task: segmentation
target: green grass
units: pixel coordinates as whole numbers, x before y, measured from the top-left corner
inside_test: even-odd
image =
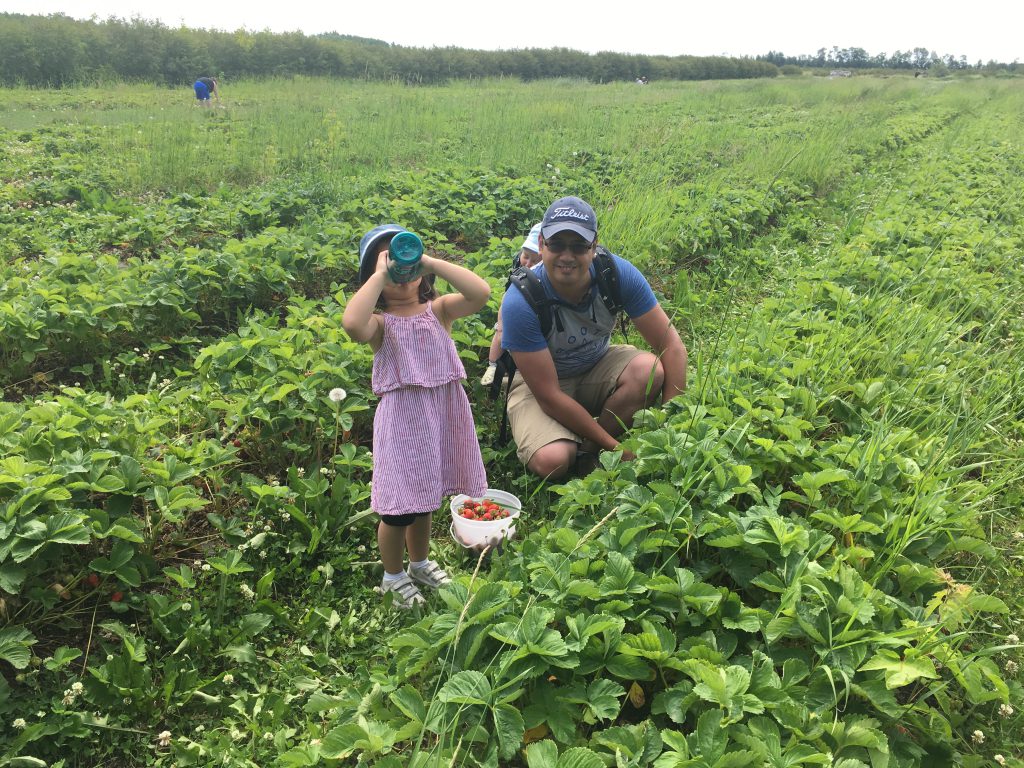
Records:
[[[355,761],[377,765],[550,765],[549,742],[520,752],[520,722],[583,765],[613,764],[616,750],[637,765],[680,764],[696,729],[707,735],[697,752],[727,747],[734,764],[765,765],[775,737],[781,764],[987,765],[996,753],[1021,766],[1019,649],[1005,647],[1024,606],[1018,537],[1024,485],[1021,268],[1024,89],[1017,81],[801,80],[600,86],[571,82],[476,82],[429,88],[306,80],[224,84],[224,109],[198,110],[187,89],[134,88],[0,91],[0,348],[6,360],[0,409],[0,501],[21,506],[0,541],[26,553],[55,519],[64,527],[27,559],[4,565],[0,657],[26,661],[0,688],[0,759],[41,756],[70,765],[313,765]],[[648,273],[691,351],[691,389],[684,399],[644,414],[628,465],[609,455],[594,475],[551,487],[526,474],[507,448],[491,449],[495,410],[476,383],[497,301],[456,328],[493,486],[515,491],[528,505],[515,543],[478,572],[437,519],[435,550],[459,572],[459,585],[420,620],[379,611],[369,498],[369,350],[347,340],[339,326],[360,233],[384,217],[407,223],[501,288],[513,247],[553,197],[579,192],[597,207],[603,241]],[[568,654],[582,623],[596,620],[612,628]],[[324,394],[336,385],[350,394],[336,411]]]

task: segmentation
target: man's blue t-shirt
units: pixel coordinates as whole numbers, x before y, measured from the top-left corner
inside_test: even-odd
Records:
[[[547,277],[543,263],[533,267],[547,295],[559,301],[553,308],[559,315],[563,330],[558,331],[558,323],[553,323],[548,339],[542,335],[539,319],[519,290],[513,287],[506,290],[501,309],[503,331],[502,348],[515,352],[535,352],[549,347],[559,379],[581,375],[590,370],[607,352],[616,318],[605,307],[598,294],[595,267],[591,265],[592,288],[589,295],[578,305],[571,305],[556,294]],[[657,299],[643,275],[629,261],[613,255],[618,270],[620,289],[625,311],[629,317],[637,317],[646,313],[657,305]]]

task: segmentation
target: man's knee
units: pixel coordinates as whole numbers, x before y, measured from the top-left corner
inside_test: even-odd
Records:
[[[617,388],[631,392],[648,400],[653,400],[661,392],[664,382],[664,368],[659,358],[654,354],[646,352],[633,358],[620,375]]]
[[[549,479],[559,479],[565,476],[575,460],[576,454],[576,443],[566,440],[558,440],[542,447],[535,452],[527,464],[527,468],[532,472],[542,478]]]

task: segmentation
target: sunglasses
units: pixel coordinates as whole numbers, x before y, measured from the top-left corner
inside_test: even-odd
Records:
[[[583,255],[593,247],[593,243],[577,239],[572,240],[560,239],[558,240],[545,240],[544,243],[546,248],[551,252],[558,255],[568,249],[575,255]]]

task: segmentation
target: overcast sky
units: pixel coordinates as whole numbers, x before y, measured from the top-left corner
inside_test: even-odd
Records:
[[[75,18],[139,17],[175,26],[228,30],[334,32],[375,38],[405,46],[504,49],[566,47],[588,52],[615,51],[628,53],[754,56],[773,50],[792,55],[813,54],[820,48],[863,48],[871,55],[923,47],[941,54],[966,55],[968,62],[1024,60],[1024,1],[1020,0],[813,0],[671,0],[574,2],[570,0],[363,0],[277,0],[273,3],[229,0],[0,0],[0,11],[30,14],[62,13]]]

